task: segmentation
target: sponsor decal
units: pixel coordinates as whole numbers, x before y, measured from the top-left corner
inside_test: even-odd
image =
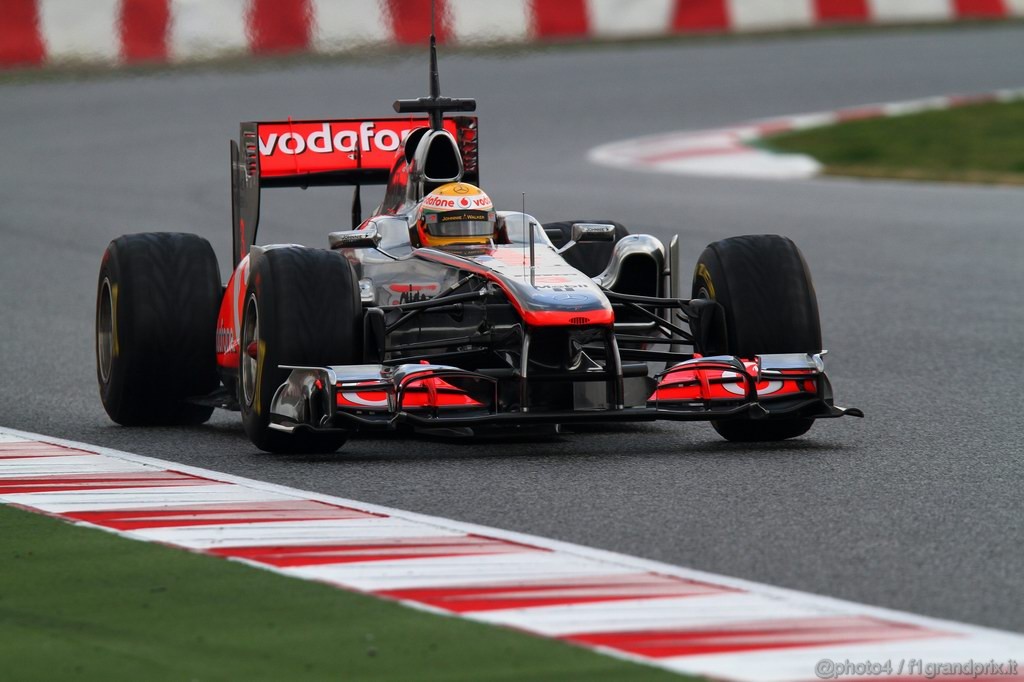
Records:
[[[712,300],[716,300],[716,293],[709,271],[704,263],[700,263],[697,267],[696,275],[698,279],[702,281],[707,292],[711,299]]]
[[[421,301],[430,299],[440,293],[440,284],[427,282],[429,283],[394,283],[385,285],[383,289],[386,293],[385,298],[386,300],[385,305],[400,305],[406,303]]]
[[[270,132],[259,136],[259,151],[262,156],[270,156],[277,152],[287,155],[302,154],[306,152],[317,154],[329,154],[335,151],[344,152],[354,152],[358,148],[360,152],[385,151],[395,152],[412,131],[412,128],[401,130],[385,127],[377,128],[375,121],[364,121],[356,127],[350,124],[345,126],[338,125],[337,132],[331,123],[324,123],[306,135],[301,132],[289,131],[284,133]]]
[[[571,292],[579,290],[590,291],[591,287],[585,283],[570,283],[567,279],[565,283],[553,285],[554,284],[539,284],[534,286],[535,289],[540,290],[549,290],[553,292]]]
[[[721,375],[723,379],[735,379],[737,383],[723,383],[722,387],[730,393],[739,396],[746,396],[746,390],[745,383],[737,372],[725,371]],[[757,392],[758,396],[764,396],[773,394],[779,392],[784,386],[784,382],[779,380],[757,382]]]
[[[265,123],[258,126],[257,139],[261,174],[269,177],[345,170],[368,169],[389,170],[396,152],[415,129],[427,126],[426,119],[380,119],[375,120],[344,120],[313,122]],[[454,135],[458,133],[455,121],[445,120],[445,128]]]
[[[493,208],[491,200],[485,195],[470,197],[465,196],[457,197],[453,197],[431,194],[424,199],[423,206],[432,209],[468,209],[473,208],[484,210]]]
[[[488,222],[488,214],[479,212],[467,211],[460,211],[458,212],[448,213],[441,215],[440,222],[444,223],[446,222],[467,221],[484,222]]]
[[[566,309],[575,310],[584,305],[591,304],[596,304],[597,300],[593,293],[583,289],[576,290],[575,292],[567,290],[565,288],[537,290],[536,295],[532,297],[533,300]]]
[[[387,393],[379,388],[379,382],[373,381],[368,381],[355,384],[346,384],[342,387],[348,390],[341,391],[339,403],[364,407],[379,408],[386,408],[388,404]],[[372,387],[372,390],[364,389],[360,391],[360,387]]]
[[[227,353],[233,349],[234,343],[234,335],[232,331],[218,324],[216,331],[216,353],[221,354]]]

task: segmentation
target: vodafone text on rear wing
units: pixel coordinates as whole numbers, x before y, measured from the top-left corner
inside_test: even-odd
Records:
[[[385,184],[394,168],[410,161],[401,154],[405,140],[418,129],[426,129],[430,124],[428,118],[405,117],[399,118],[349,119],[310,121],[247,122],[240,124],[240,142],[231,141],[232,184],[233,255],[236,266],[255,241],[259,217],[260,191],[267,187],[295,187]],[[461,153],[467,182],[477,182],[478,175],[477,118],[469,116],[457,116],[444,119],[444,128],[455,137]]]

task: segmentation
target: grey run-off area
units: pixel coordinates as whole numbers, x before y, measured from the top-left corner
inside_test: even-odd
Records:
[[[791,236],[803,250],[814,273],[838,402],[863,408],[869,417],[820,423],[805,438],[765,448],[726,444],[704,423],[601,428],[541,441],[472,443],[366,438],[351,440],[337,456],[287,458],[258,453],[246,440],[236,414],[218,414],[207,427],[129,430],[109,423],[97,395],[92,343],[96,275],[104,246],[120,233],[157,230],[196,231],[213,241],[226,277],[230,259],[228,145],[241,120],[389,115],[392,99],[426,93],[425,57],[268,66],[265,70],[187,72],[0,85],[0,424],[327,493],[567,540],[735,576],[968,622],[1024,631],[1024,502],[1024,428],[1018,359],[1024,322],[1024,191],[1013,189],[826,180],[791,183],[685,178],[622,172],[587,164],[586,151],[607,141],[686,128],[705,128],[754,118],[959,92],[981,92],[1022,85],[1024,27],[1007,26],[658,44],[489,55],[441,53],[444,93],[479,98],[483,185],[500,207],[517,208],[525,190],[529,211],[544,220],[609,217],[665,238],[679,231],[686,275],[706,242],[734,234],[772,232]],[[326,233],[349,223],[347,190],[271,190],[264,204],[262,239],[326,246]]]

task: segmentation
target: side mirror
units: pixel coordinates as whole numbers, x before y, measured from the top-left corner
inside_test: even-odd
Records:
[[[377,248],[381,242],[382,238],[375,226],[371,226],[364,229],[358,230],[331,232],[328,236],[330,247],[331,249],[354,248]]]
[[[571,227],[571,241],[576,242],[614,241],[615,235],[615,226],[610,224],[588,223],[574,223]]]
[[[588,242],[614,241],[616,230],[615,226],[610,224],[590,223],[574,223],[571,227],[570,240],[556,252],[563,253],[579,243]]]

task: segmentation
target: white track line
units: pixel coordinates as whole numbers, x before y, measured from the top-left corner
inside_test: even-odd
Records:
[[[885,657],[941,663],[968,659],[1004,661],[1024,657],[1024,636],[783,589],[544,538],[300,490],[61,439],[0,428],[0,500],[140,540],[154,541],[223,556],[290,576],[317,580],[399,601],[411,607],[511,627],[581,645],[609,655],[683,673],[760,682],[815,679],[815,665],[823,659],[863,661]]]
[[[757,148],[755,144],[760,140],[778,134],[827,126],[850,120],[897,116],[987,102],[1006,102],[1024,99],[1024,87],[980,95],[968,96],[954,95],[862,106],[832,111],[807,113],[755,121],[717,129],[670,132],[613,142],[591,149],[587,159],[597,164],[632,170],[683,175],[789,180],[811,178],[821,173],[823,165],[807,155],[778,153]]]

